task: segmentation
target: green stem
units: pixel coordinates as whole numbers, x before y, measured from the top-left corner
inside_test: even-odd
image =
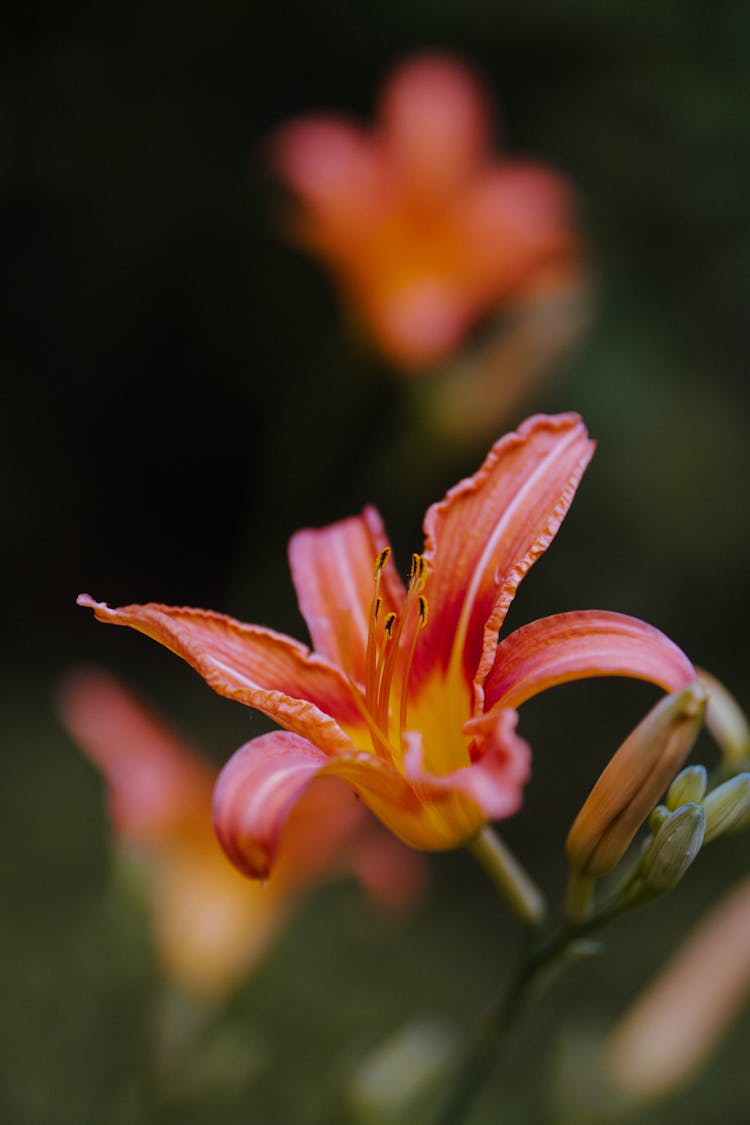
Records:
[[[526,1006],[533,993],[552,980],[558,970],[575,957],[577,944],[595,933],[613,918],[647,900],[635,881],[627,891],[584,920],[564,924],[557,932],[543,937],[537,926],[535,941],[533,930],[527,952],[506,995],[485,1017],[458,1068],[453,1084],[433,1125],[460,1125],[489,1076],[496,1058],[498,1047],[516,1019]]]
[[[565,909],[568,916],[573,922],[579,923],[584,921],[592,914],[594,906],[594,891],[595,881],[593,877],[584,875],[573,867],[570,872],[565,901]]]
[[[530,927],[538,929],[546,915],[546,906],[544,898],[540,890],[493,829],[487,826],[476,835],[469,846],[472,852],[519,917]]]

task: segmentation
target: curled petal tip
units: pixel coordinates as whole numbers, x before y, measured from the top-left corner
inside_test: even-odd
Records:
[[[239,749],[221,771],[214,790],[213,809],[214,825],[218,839],[231,862],[245,875],[253,879],[264,879],[271,872],[279,847],[281,835],[291,810],[310,782],[327,760],[326,755],[304,739],[287,731],[275,731],[257,738]]]
[[[750,727],[744,714],[737,701],[721,682],[703,669],[698,669],[698,678],[707,690],[709,697],[706,719],[707,726],[720,748],[726,765],[733,768],[747,760],[750,755]]]

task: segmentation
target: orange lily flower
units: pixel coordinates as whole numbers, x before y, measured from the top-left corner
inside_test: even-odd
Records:
[[[287,817],[314,777],[342,777],[396,836],[417,849],[448,849],[467,842],[488,822],[516,812],[529,771],[529,748],[515,732],[517,706],[552,685],[589,676],[622,675],[645,679],[672,693],[695,680],[696,672],[682,651],[658,630],[632,617],[601,611],[574,612],[541,619],[513,632],[498,646],[498,633],[520,581],[555,536],[594,448],[578,415],[535,416],[494,445],[481,468],[426,512],[424,554],[414,556],[407,590],[395,570],[381,520],[374,508],[323,529],[298,531],[290,543],[291,572],[315,651],[271,630],[207,611],[150,604],[112,608],[81,594],[78,603],[92,608],[99,620],[133,627],[160,642],[189,662],[217,692],[263,711],[285,729],[260,736],[240,749],[221,772],[213,801],[217,832],[230,858],[249,876],[264,877],[272,866]]]
[[[447,358],[484,313],[520,296],[538,292],[551,281],[554,286],[576,266],[580,251],[572,223],[571,190],[559,175],[531,161],[492,160],[489,155],[490,113],[485,95],[472,72],[449,56],[421,55],[394,71],[383,91],[376,128],[371,134],[341,116],[314,115],[295,120],[277,130],[272,143],[272,164],[298,201],[293,230],[295,238],[330,266],[383,352],[405,368],[419,368]]]
[[[273,876],[266,887],[250,883],[228,862],[214,834],[211,811],[215,772],[188,746],[139,703],[115,678],[100,670],[84,670],[67,676],[60,695],[61,719],[89,758],[100,767],[108,782],[111,817],[119,840],[144,857],[157,952],[167,974],[188,991],[209,996],[224,994],[248,973],[282,926],[302,889],[334,868],[352,870],[375,898],[389,906],[404,906],[420,893],[424,872],[416,857],[381,829],[341,783],[331,779],[310,788],[291,819]]]

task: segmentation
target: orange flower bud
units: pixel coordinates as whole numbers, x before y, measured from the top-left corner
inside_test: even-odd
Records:
[[[572,867],[587,877],[598,877],[610,871],[621,859],[641,824],[645,821],[692,748],[700,728],[706,705],[706,691],[697,681],[680,691],[664,697],[635,729],[611,759],[579,813],[568,836],[566,848]]]

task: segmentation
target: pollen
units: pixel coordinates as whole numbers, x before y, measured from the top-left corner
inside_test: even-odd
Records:
[[[381,551],[377,558],[374,570],[374,580],[377,582],[391,554],[391,547],[384,547]]]

